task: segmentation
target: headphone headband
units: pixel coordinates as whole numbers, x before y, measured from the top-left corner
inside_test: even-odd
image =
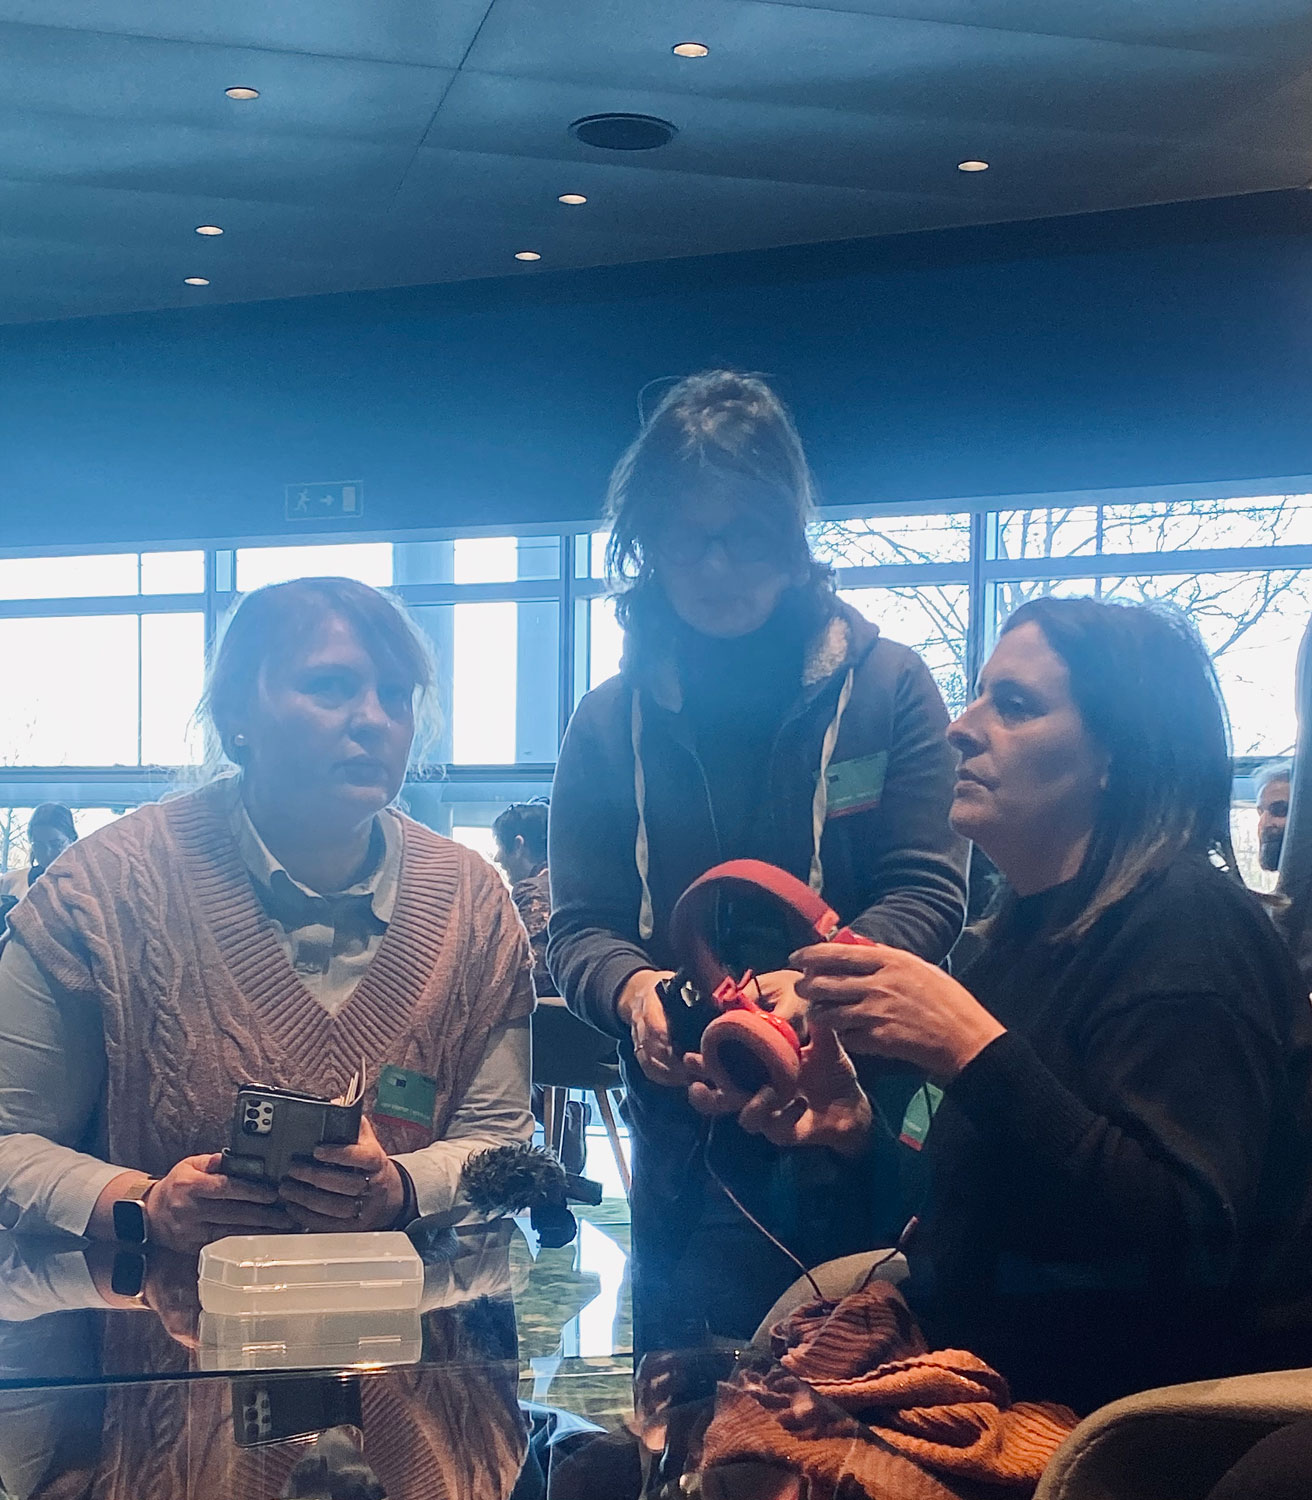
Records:
[[[724,862],[705,872],[684,891],[671,914],[670,939],[680,963],[690,972],[702,994],[710,995],[726,977],[737,979],[718,956],[711,943],[717,899],[726,887],[743,886],[758,895],[764,893],[779,910],[780,926],[801,947],[812,941],[829,941],[841,927],[841,919],[816,892],[800,880],[780,868],[759,860],[743,859]]]

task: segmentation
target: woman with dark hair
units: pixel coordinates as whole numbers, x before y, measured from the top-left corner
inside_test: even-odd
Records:
[[[791,1264],[741,1215],[715,1178],[795,1253],[814,1262],[903,1224],[892,1153],[876,1145],[876,1164],[857,1160],[869,1143],[855,1131],[833,1132],[814,1114],[755,1140],[727,1119],[717,1127],[712,1148],[686,1093],[692,1076],[674,1053],[657,987],[678,964],[669,939],[669,917],[682,890],[720,860],[752,856],[783,867],[815,888],[854,928],[938,963],[961,931],[966,847],[946,826],[952,769],[942,700],[924,664],[835,597],[831,572],[809,552],[812,481],[796,428],[773,391],[758,378],[715,370],[683,380],[667,393],[611,476],[608,561],[626,644],[621,674],[588,693],[573,717],[561,751],[552,797],[550,863],[553,907],[547,960],[560,992],[579,1016],[619,1040],[635,1154],[632,1217],[636,1348],[694,1344],[711,1334],[745,1337],[794,1274]],[[879,1101],[890,1111],[903,1107],[917,1080],[884,1068]],[[766,995],[790,1006],[793,975],[779,970],[761,977]]]
[[[994,860],[1010,887],[979,956],[959,981],[905,952],[820,945],[797,954],[813,1025],[830,1027],[848,1050],[918,1066],[937,1087],[927,1092],[929,1193],[910,1251],[910,1298],[933,1344],[970,1349],[1003,1372],[1016,1393],[1066,1401],[1081,1411],[1136,1389],[1274,1362],[1307,1362],[1295,1319],[1281,1351],[1273,1337],[1286,1309],[1312,1292],[1309,1204],[1312,1192],[1312,1013],[1290,958],[1256,900],[1227,867],[1230,771],[1225,720],[1211,663],[1188,622],[1148,607],[1044,597],[1011,616],[969,706],[948,731],[960,758],[951,821]]]
[[[473,1151],[530,1136],[528,1018],[534,1003],[525,935],[500,881],[482,860],[394,810],[433,679],[432,653],[399,606],[363,583],[316,577],[252,592],[234,612],[213,660],[204,707],[230,773],[195,792],[137,810],[70,849],[11,915],[12,938],[0,956],[0,1197],[6,1227],[112,1238],[125,1227],[172,1250],[192,1251],[223,1234],[277,1230],[383,1229],[453,1205],[464,1160]],[[336,1096],[364,1065],[365,1113],[357,1145],[321,1148],[273,1189],[224,1174],[221,1155],[241,1082]]]

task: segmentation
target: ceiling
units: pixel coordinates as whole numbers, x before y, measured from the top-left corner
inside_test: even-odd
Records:
[[[0,0],[0,322],[327,293],[765,247],[1292,187],[1312,179],[1312,0],[755,0],[173,0]],[[608,110],[651,112],[679,126],[674,142],[652,153],[609,153],[574,142],[565,128],[576,117]],[[710,56],[684,60],[670,50],[684,40],[706,43]],[[229,85],[257,87],[253,103],[227,99]],[[988,172],[958,172],[965,158],[988,160]],[[560,193],[586,194],[586,206],[561,206]],[[222,237],[198,238],[199,224],[220,224]]]

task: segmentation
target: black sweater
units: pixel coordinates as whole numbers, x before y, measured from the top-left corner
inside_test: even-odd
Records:
[[[936,1343],[968,1347],[999,1366],[1019,1395],[1063,1399],[1083,1410],[1132,1390],[1264,1364],[1258,1323],[1273,1307],[1312,1292],[1307,1222],[1312,1165],[1312,1009],[1288,954],[1255,899],[1199,855],[1189,854],[1117,905],[1079,942],[1055,947],[1045,938],[1069,916],[1070,890],[1064,887],[1019,902],[962,981],[1009,1030],[969,1064],[945,1094],[926,1146],[933,1184],[923,1235],[914,1249],[912,1295]]]

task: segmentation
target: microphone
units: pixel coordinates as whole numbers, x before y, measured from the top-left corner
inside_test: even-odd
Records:
[[[544,1248],[560,1248],[572,1242],[577,1233],[577,1222],[566,1204],[570,1201],[598,1204],[603,1199],[600,1184],[567,1172],[554,1152],[525,1142],[487,1149],[470,1155],[461,1171],[461,1187],[474,1210],[492,1217],[508,1217],[528,1211],[532,1227]]]

